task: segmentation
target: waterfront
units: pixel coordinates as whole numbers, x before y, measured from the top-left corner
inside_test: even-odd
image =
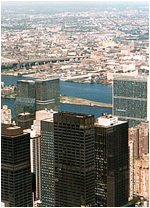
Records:
[[[85,84],[80,83],[76,83],[64,82],[60,81],[60,94],[68,96],[81,98],[97,102],[106,103],[112,104],[112,86],[110,85],[95,84],[91,84],[83,83]],[[74,105],[61,103],[60,106],[60,110],[62,111],[75,112],[80,113],[91,114],[95,116],[95,119],[100,116],[103,112],[110,114],[112,113],[112,109],[110,108],[101,107],[93,106],[94,107],[79,105]],[[30,78],[23,77],[19,77],[3,75],[1,77],[1,81],[6,85],[17,84],[17,80],[22,80],[22,79],[26,80]],[[8,105],[8,108],[10,108],[12,112],[12,119],[14,116],[14,105],[15,99],[11,99],[3,98],[1,100],[1,109],[3,105]],[[32,79],[31,77],[30,80]]]

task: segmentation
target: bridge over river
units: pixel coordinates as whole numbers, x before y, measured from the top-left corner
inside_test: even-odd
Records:
[[[90,56],[88,55],[84,55],[86,56],[72,56],[60,57],[50,58],[46,58],[30,60],[26,60],[20,61],[8,59],[1,57],[1,66],[4,65],[6,67],[10,65],[12,65],[14,68],[15,66],[20,68],[21,67],[25,67],[39,65],[43,65],[48,63],[52,63],[67,62],[76,62],[80,61],[84,59],[88,59]]]

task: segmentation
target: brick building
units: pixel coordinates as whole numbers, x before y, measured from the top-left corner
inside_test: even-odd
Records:
[[[130,200],[133,196],[133,194],[135,194],[143,196],[149,198],[149,194],[148,196],[149,190],[149,176],[148,178],[149,170],[149,123],[145,123],[141,122],[140,124],[133,128],[134,127],[129,128],[129,142],[130,162]]]

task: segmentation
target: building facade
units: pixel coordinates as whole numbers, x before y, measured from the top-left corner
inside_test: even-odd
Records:
[[[130,199],[132,199],[134,194],[143,196],[144,197],[148,199],[149,199],[149,175],[148,177],[149,171],[149,124],[148,122],[146,123],[141,122],[141,123],[134,127],[129,128],[129,148],[130,158],[129,162],[130,166]]]
[[[30,159],[31,169],[31,173],[34,175],[35,179],[33,182],[34,183],[33,198],[33,202],[35,202],[39,200],[41,200],[41,174],[40,159],[41,161],[40,152],[40,145],[41,147],[40,140],[40,135],[37,135],[35,130],[33,129],[26,129],[22,131],[25,133],[29,133],[30,135]]]
[[[55,166],[55,207],[66,207],[91,206],[95,206],[95,176],[94,139],[94,116],[82,114],[62,112],[60,113],[54,114],[54,144]]]
[[[147,153],[143,154],[140,158],[136,159],[134,159],[134,180],[133,184],[134,194],[141,196],[143,196],[144,200],[149,202],[149,155],[150,154]]]
[[[122,206],[128,203],[129,174],[128,161],[129,161],[128,154],[128,123],[126,122],[118,121],[118,118],[113,116],[104,114],[104,115],[97,119],[97,121],[95,124],[95,154],[96,176],[96,206],[101,207],[117,207]]]
[[[49,172],[47,172],[47,168],[50,166],[50,162],[52,158],[53,154],[52,155],[53,148],[52,146],[50,150],[48,145],[52,142],[51,139],[50,133],[48,128],[46,129],[45,130],[45,126],[50,118],[51,122],[53,122],[53,114],[55,113],[52,109],[50,110],[46,110],[36,111],[36,120],[34,120],[33,125],[30,125],[31,129],[25,129],[24,132],[29,133],[30,133],[30,148],[31,168],[31,172],[34,173],[35,177],[35,189],[33,198],[34,200],[34,206],[52,206],[53,204],[49,202],[50,198],[49,189],[51,190],[50,178],[49,177]],[[47,183],[48,182],[49,185],[45,187],[45,179]],[[47,122],[44,120],[48,118]],[[41,124],[41,120],[42,122],[42,127]],[[42,179],[43,181],[43,186],[42,183]],[[42,195],[42,191],[43,193],[43,198]],[[41,142],[42,139],[42,144]],[[46,188],[49,187],[48,189]],[[44,192],[45,189],[45,194]]]
[[[17,125],[17,116],[18,114],[27,112],[33,114],[34,112],[34,115],[36,111],[48,109],[48,110],[52,109],[58,111],[60,111],[60,84],[59,79],[46,79],[42,80],[34,80],[36,81],[28,80],[23,80],[17,81],[17,97],[15,103],[15,117]]]
[[[23,130],[26,129],[30,129],[32,124],[33,124],[33,120],[35,119],[35,114],[34,113],[30,114],[32,113],[22,113],[17,115],[18,126],[21,126]]]
[[[1,123],[6,124],[11,124],[11,109],[8,109],[7,105],[4,105],[2,109],[1,110]]]
[[[54,207],[55,205],[55,173],[54,169],[55,167],[54,162],[55,164],[54,157],[54,128],[53,117],[51,118],[43,119],[41,122],[41,180],[42,184],[41,195],[42,202],[41,206],[44,207]]]
[[[129,121],[129,127],[133,127],[140,123],[140,122],[144,122],[148,120],[148,92],[147,94],[148,88],[148,76],[136,76],[118,75],[120,76],[114,75],[113,78],[113,115],[118,116],[119,120],[124,120]]]
[[[36,111],[38,111],[48,109],[48,110],[53,109],[55,111],[60,111],[60,86],[59,79],[52,79],[50,80],[37,80],[35,81],[36,97]]]
[[[28,134],[23,134],[22,128],[17,126],[6,126],[1,128],[1,201],[11,207],[31,207],[33,206],[32,199],[32,186],[30,168],[30,135]]]
[[[17,97],[15,103],[15,118],[17,122],[17,118],[18,114],[27,112],[33,114],[35,114],[36,108],[35,90],[35,82],[31,80],[18,80],[17,83]],[[18,126],[18,123],[17,124]]]

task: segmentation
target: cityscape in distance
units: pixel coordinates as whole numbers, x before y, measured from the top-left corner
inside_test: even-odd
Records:
[[[8,1],[1,1],[1,207],[149,207],[149,88],[149,1]]]

